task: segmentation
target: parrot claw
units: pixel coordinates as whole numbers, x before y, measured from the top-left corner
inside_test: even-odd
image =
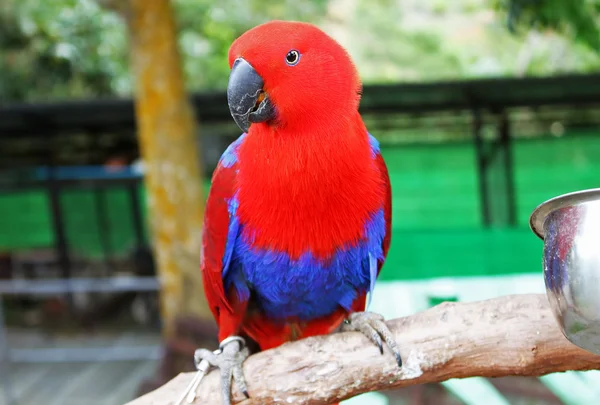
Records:
[[[231,398],[232,378],[246,398],[250,398],[242,368],[242,364],[250,354],[250,352],[243,338],[236,336],[230,336],[222,341],[219,346],[219,349],[214,352],[206,349],[197,349],[194,355],[197,364],[206,361],[209,365],[220,369],[222,394],[224,405],[231,405]]]
[[[341,332],[354,331],[360,332],[377,345],[382,355],[383,353],[383,349],[382,338],[395,357],[399,367],[402,367],[402,361],[398,346],[391,332],[385,323],[383,315],[371,312],[357,312],[351,314],[342,325]]]

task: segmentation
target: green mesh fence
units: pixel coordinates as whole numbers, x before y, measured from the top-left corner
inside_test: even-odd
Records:
[[[517,206],[517,217],[520,225],[527,226],[530,215],[534,208],[542,202],[557,195],[584,189],[600,187],[600,129],[596,133],[584,134],[566,134],[562,137],[526,140],[515,140],[514,147],[515,179]]]
[[[73,190],[69,189],[62,191],[60,195],[60,202],[63,212],[64,224],[70,252],[76,255],[95,258],[104,256],[106,249],[110,255],[126,255],[135,244],[135,235],[128,190],[121,188],[114,188],[100,192],[88,189]],[[54,241],[49,198],[46,192],[40,190],[5,194],[0,197],[0,251],[23,250],[34,248],[52,247]],[[100,221],[98,214],[98,200],[103,198],[106,209],[106,246],[103,245]],[[146,215],[146,206],[142,204],[143,223],[147,226]],[[144,189],[140,186],[141,201],[145,198]]]
[[[383,279],[413,279],[446,276],[490,275],[539,271],[541,267],[541,243],[528,228],[528,216],[538,204],[549,198],[566,192],[600,186],[600,137],[587,134],[567,133],[561,137],[545,137],[541,139],[515,139],[513,152],[518,228],[481,228],[481,215],[474,147],[468,142],[445,144],[413,145],[381,148],[389,168],[393,192],[393,226],[392,247],[386,267],[382,274]],[[52,246],[53,241],[49,205],[45,191],[29,191],[0,195],[0,250],[8,251]],[[96,209],[97,197],[91,189],[63,191],[61,198],[69,246],[73,254],[95,257],[103,255]],[[107,249],[114,255],[126,254],[135,242],[129,198],[126,189],[115,188],[105,192],[108,228]],[[140,200],[144,202],[144,190],[140,185]],[[141,208],[147,226],[145,206]]]

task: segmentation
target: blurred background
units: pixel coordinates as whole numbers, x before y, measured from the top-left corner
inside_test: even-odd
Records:
[[[227,52],[230,43],[248,28],[273,18],[314,22],[345,46],[354,58],[365,85],[361,110],[370,131],[381,143],[393,188],[393,243],[371,307],[389,318],[411,314],[443,301],[471,301],[507,294],[544,292],[541,263],[542,244],[528,228],[528,218],[534,207],[553,196],[600,185],[600,0],[287,0],[278,2],[219,0],[3,0],[0,5],[0,405],[74,404],[120,405],[165,383],[180,372],[193,370],[192,358],[195,347],[216,347],[216,328],[204,302],[198,265],[203,205],[213,171],[222,152],[240,133],[228,113],[225,92],[228,77]],[[600,404],[599,372],[571,373],[534,378],[466,379],[359,396],[346,404]]]

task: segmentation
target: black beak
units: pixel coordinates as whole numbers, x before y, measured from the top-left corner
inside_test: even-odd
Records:
[[[275,110],[267,95],[263,90],[264,82],[263,80],[249,63],[242,58],[237,58],[234,63],[230,74],[227,92],[228,103],[231,115],[236,123],[243,132],[247,132],[251,123],[265,122],[275,118]]]

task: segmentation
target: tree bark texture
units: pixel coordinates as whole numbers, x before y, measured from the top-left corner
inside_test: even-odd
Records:
[[[199,266],[204,202],[201,169],[196,132],[195,118],[184,88],[183,77],[174,19],[169,0],[130,0],[124,17],[128,24],[132,70],[135,81],[135,100],[138,136],[145,168],[145,182],[147,190],[153,242],[161,283],[161,309],[165,335],[169,336],[173,331],[173,320],[179,316],[194,315],[202,317],[210,316],[202,291],[202,284]]]
[[[341,333],[299,340],[252,356],[243,364],[251,399],[246,400],[235,386],[233,395],[235,404],[330,404],[365,392],[383,390],[466,377],[538,376],[568,370],[587,370],[600,368],[600,358],[570,343],[562,334],[552,314],[545,295],[513,295],[483,301],[468,303],[444,303],[414,315],[389,321],[388,325],[394,334],[402,351],[404,366],[400,371],[388,349],[381,355],[376,347],[359,333]],[[193,372],[178,376],[162,387],[131,402],[127,405],[162,405],[173,404],[192,378]],[[221,398],[218,372],[212,370],[201,383],[195,404],[220,404]]]

